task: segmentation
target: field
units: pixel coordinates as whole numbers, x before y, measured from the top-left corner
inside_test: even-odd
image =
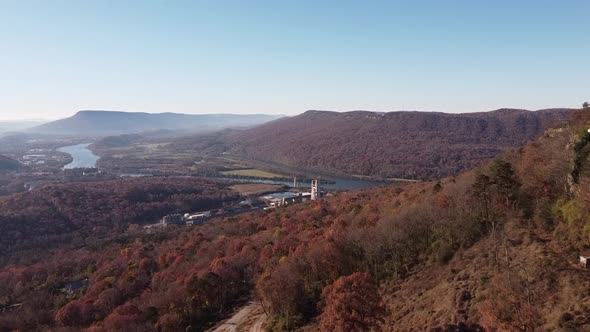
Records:
[[[268,184],[259,184],[253,183],[251,184],[240,184],[229,187],[234,191],[239,193],[242,195],[257,195],[265,193],[280,190],[285,186],[280,185]]]
[[[257,169],[238,169],[240,170],[223,171],[222,174],[228,176],[245,176],[249,177],[266,178],[270,178],[283,177],[282,175],[265,171]]]

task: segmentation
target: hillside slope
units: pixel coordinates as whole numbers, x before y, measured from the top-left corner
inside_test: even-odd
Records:
[[[490,159],[510,148],[518,147],[541,135],[546,127],[566,118],[571,110],[563,109],[542,110],[533,112],[523,110],[503,109],[491,112],[479,113],[452,114],[428,112],[400,112],[380,113],[360,111],[341,113],[322,111],[310,111],[298,116],[280,119],[239,133],[230,138],[231,153],[254,159],[276,162],[302,168],[354,175],[426,179],[455,175],[464,170],[473,168],[483,160]]]
[[[17,170],[21,167],[21,164],[17,161],[7,157],[0,155],[0,173]]]
[[[166,129],[194,131],[199,130],[216,130],[231,127],[242,127],[256,125],[279,118],[281,116],[264,115],[205,114],[201,115],[169,113],[152,114],[148,113],[119,112],[111,111],[80,111],[72,117],[51,122],[29,129],[30,132],[49,134],[72,135],[106,135],[125,134]]]

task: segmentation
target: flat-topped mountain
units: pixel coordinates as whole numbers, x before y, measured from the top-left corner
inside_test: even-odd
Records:
[[[475,167],[482,161],[496,156],[507,149],[520,146],[541,135],[546,127],[567,118],[572,109],[550,109],[535,111],[511,109],[501,109],[489,112],[454,114],[434,112],[390,112],[386,113],[359,111],[341,113],[325,111],[309,111],[294,117],[287,117],[239,132],[230,137],[230,152],[252,159],[267,161],[313,170],[324,171],[354,175],[411,178],[434,178],[457,174],[463,170]]]
[[[46,134],[75,135],[98,135],[98,136],[140,132],[166,129],[171,130],[197,131],[214,130],[231,127],[246,127],[261,124],[278,118],[281,116],[259,114],[247,115],[225,114],[198,114],[158,113],[160,114],[110,111],[80,111],[73,116],[34,127],[30,131]]]

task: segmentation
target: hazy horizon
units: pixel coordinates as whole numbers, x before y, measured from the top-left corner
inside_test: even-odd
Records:
[[[53,120],[68,117],[83,109],[121,110],[130,112],[208,114],[214,113],[295,115],[310,109],[345,111],[361,109],[375,111],[418,110],[454,113],[486,111],[502,108],[537,109],[557,107],[579,107],[586,99],[590,76],[587,14],[590,10],[590,2],[500,1],[489,3],[458,1],[451,3],[432,1],[405,3],[380,2],[362,3],[328,1],[319,3],[308,1],[293,3],[257,1],[247,3],[128,1],[80,2],[69,1],[21,1],[0,4],[0,39],[5,49],[0,54],[0,92],[0,121],[27,119]]]
[[[508,107],[503,107],[495,109],[484,110],[480,110],[469,112],[449,112],[433,110],[381,110],[361,109],[339,110],[313,109],[305,110],[295,114],[281,114],[259,113],[190,113],[168,112],[148,112],[136,111],[114,110],[79,110],[63,117],[42,119],[38,118],[26,119],[28,118],[4,118],[0,116],[0,123],[11,123],[34,122],[38,123],[55,121],[71,117],[79,112],[84,111],[116,112],[131,113],[138,113],[157,114],[170,113],[196,115],[214,115],[218,114],[243,115],[265,115],[288,116],[295,116],[300,115],[308,111],[323,111],[343,113],[345,112],[366,111],[379,113],[398,112],[434,112],[454,114],[488,112],[495,111],[501,109],[518,109],[530,111],[536,111],[546,109],[573,108],[571,109],[579,108],[579,106],[563,107],[555,106],[557,107],[545,107],[537,109],[532,109]]]

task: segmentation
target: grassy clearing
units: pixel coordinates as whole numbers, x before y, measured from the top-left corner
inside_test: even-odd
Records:
[[[239,184],[230,187],[230,189],[239,193],[243,195],[254,195],[279,190],[283,187],[282,185],[264,184]]]
[[[265,171],[257,169],[239,169],[241,170],[236,170],[226,171],[220,172],[224,175],[233,176],[246,176],[250,177],[267,178],[271,178],[282,177],[282,175]]]
[[[168,145],[172,143],[169,142],[164,142],[166,143],[157,143],[147,144],[140,145],[138,146],[148,148],[152,149],[156,149],[168,146]]]

